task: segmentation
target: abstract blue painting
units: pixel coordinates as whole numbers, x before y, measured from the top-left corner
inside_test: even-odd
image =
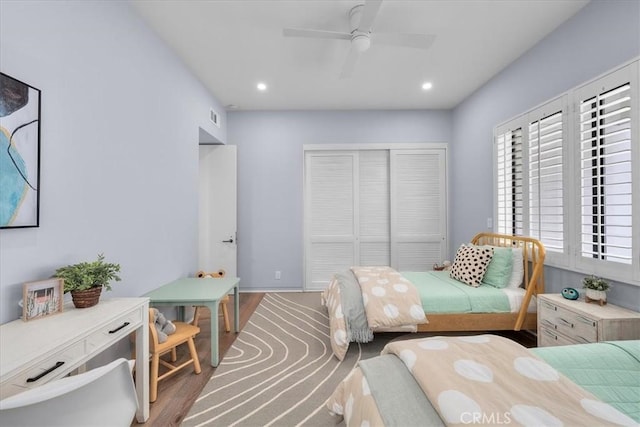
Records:
[[[41,93],[38,89],[0,72],[0,228],[39,227],[40,151],[40,109]]]

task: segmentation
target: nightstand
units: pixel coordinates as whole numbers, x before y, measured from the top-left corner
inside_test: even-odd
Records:
[[[559,294],[539,294],[537,298],[538,304],[538,347],[600,342],[598,341],[640,339],[640,313],[619,307],[609,303],[604,306],[592,303],[587,303],[582,300],[567,300]]]

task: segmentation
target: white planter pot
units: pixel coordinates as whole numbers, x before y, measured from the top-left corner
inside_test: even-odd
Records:
[[[603,291],[591,289],[586,289],[586,295],[589,299],[594,300],[606,301],[606,291]]]

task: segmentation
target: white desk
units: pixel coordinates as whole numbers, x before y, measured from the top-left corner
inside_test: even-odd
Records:
[[[0,399],[7,397],[67,375],[107,348],[135,331],[137,343],[144,343],[136,346],[136,360],[147,360],[149,332],[148,323],[148,298],[104,298],[94,307],[77,309],[72,306],[65,306],[63,313],[25,322],[20,319],[0,325]],[[136,384],[139,406],[136,417],[139,422],[146,422],[149,416],[149,398],[148,363],[141,363],[136,365]]]

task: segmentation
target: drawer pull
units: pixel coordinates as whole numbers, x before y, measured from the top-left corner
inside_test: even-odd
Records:
[[[60,361],[55,364],[55,365],[38,375],[34,377],[29,378],[25,381],[28,383],[36,382],[37,381],[43,377],[57,369],[62,366],[66,362]]]
[[[117,332],[130,324],[130,322],[125,322],[124,324],[115,329],[109,331],[109,334],[112,334]]]

